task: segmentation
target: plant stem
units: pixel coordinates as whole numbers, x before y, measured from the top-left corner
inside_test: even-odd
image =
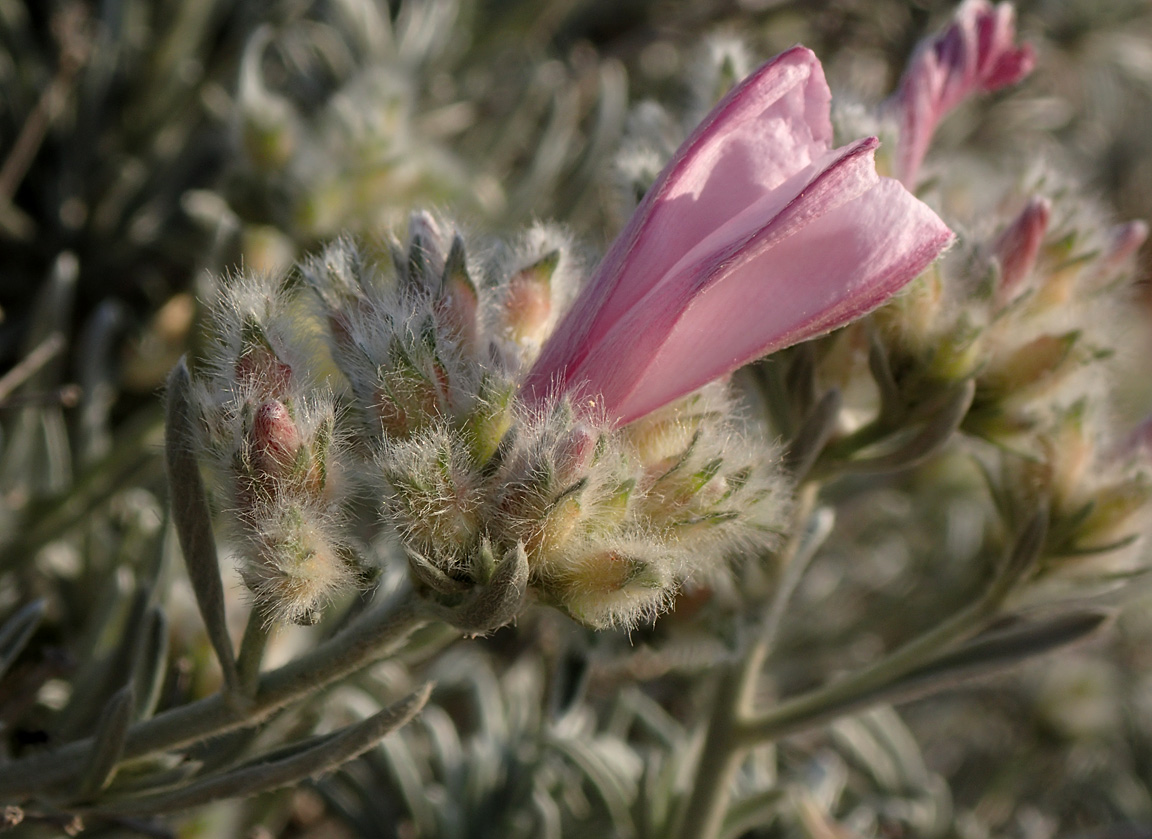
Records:
[[[249,698],[253,697],[258,689],[260,668],[268,641],[273,627],[259,604],[253,604],[241,643],[237,661],[238,686],[242,696]]]
[[[788,601],[812,552],[805,550],[801,527],[797,527],[785,551],[785,577],[758,633],[738,665],[727,668],[719,683],[714,707],[695,774],[695,783],[687,805],[680,817],[678,839],[718,839],[731,794],[731,782],[747,750],[874,704],[883,698],[883,689],[939,655],[941,651],[980,632],[999,611],[1004,600],[1042,549],[1046,516],[1032,521],[1017,543],[1011,559],[977,600],[947,619],[875,663],[836,682],[781,703],[767,711],[758,713],[753,708],[756,685]],[[815,493],[803,495],[798,510],[808,516]]]
[[[744,670],[742,661],[740,665],[727,665],[717,687],[713,711],[706,730],[703,744],[694,775],[694,784],[686,806],[680,815],[677,836],[681,839],[714,839],[719,836],[731,795],[731,787],[745,750],[745,744],[740,741],[735,711],[739,703]]]
[[[794,517],[797,524],[780,556],[783,573],[776,593],[740,662],[734,665],[726,665],[719,682],[701,753],[696,766],[692,793],[680,817],[678,836],[682,839],[712,839],[719,835],[731,795],[731,785],[748,745],[741,738],[741,721],[749,715],[761,669],[771,649],[788,604],[820,540],[810,523],[818,492],[817,485],[808,483],[800,493]]]
[[[979,632],[998,611],[1002,597],[990,597],[986,595],[957,614],[873,664],[831,684],[786,701],[755,717],[740,722],[740,740],[749,746],[774,741],[785,735],[837,718],[872,703],[871,697],[875,692],[933,658],[944,649]]]

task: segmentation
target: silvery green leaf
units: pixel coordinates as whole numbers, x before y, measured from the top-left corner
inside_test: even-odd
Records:
[[[1036,566],[1041,557],[1047,540],[1049,517],[1045,508],[1035,510],[1017,537],[1011,553],[1001,573],[1007,585],[1011,585],[1025,578]]]
[[[377,782],[397,787],[420,836],[437,836],[437,821],[436,812],[424,792],[425,778],[417,759],[405,738],[391,738],[381,743],[379,747],[365,758],[377,774]]]
[[[196,458],[195,410],[188,395],[191,382],[186,362],[183,358],[169,374],[166,415],[166,439],[165,448],[172,504],[173,520],[176,526],[188,573],[207,632],[220,664],[226,685],[232,690],[239,688],[234,651],[226,622],[223,587],[207,496]]]
[[[890,688],[891,692],[900,696],[902,701],[939,690],[957,682],[998,672],[1028,658],[1047,653],[1091,636],[1112,621],[1113,611],[1085,610],[1072,612],[1045,619],[1023,621],[1004,629],[988,632],[906,675]]]
[[[165,679],[168,650],[168,622],[163,607],[153,606],[148,612],[137,652],[136,662],[133,668],[133,682],[137,700],[135,715],[136,720],[150,717],[156,708]]]
[[[126,761],[122,763],[108,789],[108,795],[123,795],[131,793],[154,792],[182,785],[201,772],[203,766],[199,761],[188,760],[182,755],[161,755],[156,757],[142,760]]]
[[[460,782],[466,769],[464,751],[455,725],[450,716],[439,705],[429,705],[420,716],[419,723],[427,733],[431,748],[431,757],[436,773],[443,778],[447,786],[454,787]]]
[[[79,377],[82,394],[79,410],[79,435],[78,447],[81,454],[81,461],[87,463],[107,453],[111,443],[109,427],[111,409],[116,399],[116,390],[114,353],[119,349],[118,342],[128,322],[128,310],[121,302],[109,299],[103,301],[88,318],[80,337],[78,357]]]
[[[567,758],[584,774],[603,800],[618,835],[625,837],[636,836],[636,830],[630,812],[637,789],[635,777],[628,775],[607,756],[602,750],[578,737],[564,738],[549,736],[548,743]]]
[[[140,645],[144,639],[143,628],[151,592],[138,589],[133,595],[119,629],[118,642],[111,652],[93,658],[84,665],[73,681],[73,693],[59,720],[59,737],[74,739],[87,734],[104,703],[131,680]]]
[[[104,706],[96,726],[94,740],[81,776],[78,793],[81,799],[90,798],[106,787],[111,781],[123,752],[127,732],[133,716],[136,704],[132,685],[127,685],[113,695]]]
[[[783,459],[784,467],[798,480],[803,480],[811,469],[834,431],[838,422],[842,400],[838,389],[833,388],[826,392],[805,415],[795,436],[790,443]]]
[[[890,793],[898,793],[903,791],[901,774],[894,758],[876,738],[871,730],[857,717],[847,717],[836,721],[831,727],[832,739],[849,760],[867,773],[881,790]]]
[[[793,347],[790,353],[790,359],[784,383],[796,414],[802,417],[812,414],[816,404],[816,359],[813,342],[805,342]]]
[[[94,809],[101,814],[137,816],[175,812],[220,799],[244,797],[297,783],[308,777],[328,772],[368,751],[390,733],[408,722],[426,703],[431,691],[431,684],[425,684],[405,698],[367,719],[347,727],[309,749],[281,759],[250,764],[238,769],[220,773],[171,791],[116,799]]]
[[[887,350],[875,330],[871,330],[868,359],[869,369],[880,395],[880,415],[881,421],[893,421],[904,411],[904,404],[890,366]]]
[[[537,816],[537,835],[541,839],[562,839],[562,825],[560,808],[543,787],[536,786],[533,791],[532,800],[532,807]]]
[[[932,788],[939,778],[931,773],[924,761],[924,757],[914,737],[895,710],[888,706],[880,706],[860,716],[859,720],[872,734],[878,743],[893,756],[904,788],[924,790]]]
[[[879,455],[851,459],[837,464],[839,470],[851,473],[879,473],[902,470],[921,463],[939,451],[952,437],[967,414],[975,394],[975,381],[968,378],[951,389],[942,403],[917,431],[891,451]]]
[[[614,707],[612,716],[605,728],[606,732],[623,740],[628,738],[633,726],[639,726],[648,734],[656,738],[667,749],[683,748],[687,739],[687,734],[682,725],[657,702],[635,686],[627,686],[621,692]]]

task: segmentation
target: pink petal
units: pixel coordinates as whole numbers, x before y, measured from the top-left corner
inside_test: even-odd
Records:
[[[731,238],[724,246],[693,261],[685,259],[570,372],[569,383],[587,383],[583,390],[570,386],[570,393],[585,399],[601,398],[596,408],[625,424],[764,354],[832,329],[870,310],[919,273],[949,242],[952,234],[932,212],[893,181],[876,179],[872,157],[876,141],[871,137],[836,153],[832,161],[794,188],[791,201],[773,215],[761,217],[759,229],[747,236],[734,219]]]
[[[832,133],[829,116],[830,94],[819,62],[809,50],[797,46],[770,61],[733,89],[697,128],[660,175],[588,284],[544,348],[525,381],[525,393],[540,395],[566,378],[565,372],[668,273],[691,248],[757,202],[770,197],[774,190],[829,149]]]
[[[862,196],[813,221],[757,257],[733,269],[692,302],[639,378],[636,386],[613,410],[625,424],[756,358],[836,328],[867,313],[922,272],[949,244],[953,235],[936,215],[896,182],[885,178]]]
[[[1147,239],[1149,234],[1149,224],[1142,220],[1134,220],[1114,227],[1109,231],[1109,242],[1103,253],[1103,259],[1106,268],[1113,269],[1123,266],[1130,258],[1136,254]]]

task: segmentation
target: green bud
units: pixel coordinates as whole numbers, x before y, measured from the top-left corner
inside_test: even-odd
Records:
[[[508,334],[519,344],[539,344],[546,338],[552,314],[552,296],[551,281],[560,259],[560,251],[553,250],[531,265],[513,274],[509,281],[501,315]]]

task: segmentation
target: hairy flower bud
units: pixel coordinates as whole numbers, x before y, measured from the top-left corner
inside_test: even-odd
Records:
[[[514,273],[510,279],[501,310],[501,318],[509,334],[516,343],[538,345],[549,334],[553,313],[551,281],[560,259],[560,251],[551,251],[532,264]]]
[[[1032,272],[1047,230],[1051,214],[1051,204],[1046,198],[1033,198],[1002,234],[997,239],[993,246],[993,252],[999,263],[1001,278],[998,294],[1000,300],[1007,301],[1016,294],[1020,285]]]
[[[675,589],[672,569],[654,553],[659,547],[646,540],[625,540],[619,544],[607,546],[593,546],[582,552],[565,556],[563,563],[547,569],[542,584],[545,594],[576,619],[593,626],[633,625],[644,618],[653,616],[666,606]]]
[[[240,569],[242,578],[262,610],[272,622],[315,623],[321,610],[339,593],[354,586],[356,573],[348,552],[333,534],[333,524],[326,515],[308,505],[274,506],[254,518],[249,550]]]
[[[285,479],[292,471],[303,444],[299,429],[285,405],[277,400],[271,400],[263,403],[258,407],[253,418],[250,436],[251,464],[256,474],[274,479]]]

